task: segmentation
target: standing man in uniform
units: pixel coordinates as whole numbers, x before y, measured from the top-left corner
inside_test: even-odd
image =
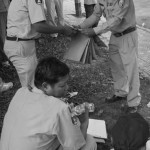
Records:
[[[55,26],[47,24],[45,15],[44,10],[44,5],[43,0],[12,0],[8,11],[7,26],[7,35],[4,47],[4,50],[6,54],[15,67],[19,76],[20,81],[22,86],[29,86],[27,85],[33,86],[33,84],[34,72],[37,65],[37,61],[35,45],[35,39],[38,37],[39,33],[45,33],[49,34],[56,33],[61,33],[66,35],[70,35],[73,31],[71,27],[67,26]]]
[[[100,35],[107,32],[107,31],[111,31],[111,35],[109,45],[110,65],[113,78],[114,82],[114,90],[115,92],[113,97],[105,99],[107,103],[112,103],[120,100],[124,100],[127,99],[127,107],[124,107],[127,112],[136,112],[139,105],[141,101],[141,96],[139,92],[140,83],[139,79],[138,62],[138,38],[136,28],[136,23],[135,10],[133,0],[98,0],[98,2],[92,15],[88,18],[81,24],[78,26],[83,29],[82,33],[87,35],[90,36]],[[106,22],[103,23],[97,27],[93,28],[88,28],[90,27],[96,22],[99,20],[102,15],[106,18]]]

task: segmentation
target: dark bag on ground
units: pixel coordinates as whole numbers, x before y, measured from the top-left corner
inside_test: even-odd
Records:
[[[147,121],[138,113],[132,113],[122,116],[119,118],[114,126],[111,131],[111,135],[113,139],[113,145],[115,149],[116,150],[137,150],[142,147],[145,146],[146,143],[150,134],[149,133],[149,126]]]

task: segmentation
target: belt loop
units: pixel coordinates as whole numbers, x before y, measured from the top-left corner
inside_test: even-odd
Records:
[[[16,37],[16,42],[18,42],[18,37]]]

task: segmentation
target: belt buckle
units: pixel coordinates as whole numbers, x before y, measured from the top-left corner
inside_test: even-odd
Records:
[[[124,35],[124,33],[122,32],[118,33],[113,34],[117,37],[120,37]]]

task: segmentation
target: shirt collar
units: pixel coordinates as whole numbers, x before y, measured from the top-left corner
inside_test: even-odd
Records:
[[[32,92],[40,94],[44,94],[45,93],[41,90],[35,87],[32,89]]]

